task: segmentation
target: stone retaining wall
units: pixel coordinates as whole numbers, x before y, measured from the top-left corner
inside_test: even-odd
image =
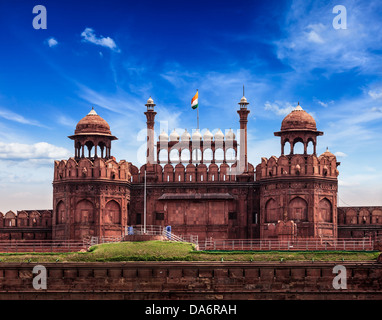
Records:
[[[0,263],[0,299],[247,299],[382,299],[382,263],[358,263],[340,262],[336,263],[310,262],[292,263],[274,262],[270,263],[248,262],[125,262],[121,263],[43,263],[47,271],[47,289],[34,290],[32,282],[36,274],[31,273],[35,264]],[[347,271],[347,289],[334,289],[332,283],[334,278],[333,267],[339,264],[345,266]]]

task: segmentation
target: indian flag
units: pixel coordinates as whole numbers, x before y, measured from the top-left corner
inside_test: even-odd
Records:
[[[198,90],[195,95],[192,99],[191,101],[191,105],[192,109],[197,109],[198,107]]]

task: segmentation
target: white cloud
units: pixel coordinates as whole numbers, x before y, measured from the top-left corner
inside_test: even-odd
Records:
[[[319,44],[324,43],[324,41],[321,37],[317,32],[312,30],[313,31],[311,31],[307,34],[308,38],[308,39],[310,42],[319,43]]]
[[[337,151],[339,152],[335,152],[334,155],[337,157],[348,157],[346,156],[348,155],[343,152]]]
[[[321,106],[325,108],[326,108],[330,105],[334,103],[334,101],[332,100],[327,102],[323,101],[320,100],[314,97],[313,100],[319,104]]]
[[[46,41],[49,47],[53,47],[57,45],[58,45],[58,41],[54,38],[52,37],[46,40]]]
[[[370,97],[372,97],[374,99],[378,99],[382,97],[382,90],[370,90],[368,93]]]
[[[279,59],[291,66],[294,70],[307,72],[316,68],[326,69],[327,73],[340,72],[357,68],[362,72],[380,72],[379,66],[382,58],[379,52],[382,35],[379,31],[382,26],[378,14],[378,5],[376,1],[361,2],[353,0],[347,1],[347,29],[335,30],[331,24],[335,16],[332,12],[333,3],[311,2],[300,0],[294,0],[286,16],[286,20],[282,21],[285,37],[275,42]]]
[[[270,103],[268,100],[265,104],[265,110],[267,110],[271,111],[277,115],[280,115],[285,116],[291,112],[295,107],[295,104],[292,104],[288,102],[283,103],[283,106],[280,106],[280,102]]]
[[[62,159],[68,158],[71,154],[67,149],[60,147],[55,146],[45,142],[41,142],[29,145],[30,144],[12,143],[8,143],[0,142],[0,159],[9,160],[30,160],[37,159],[43,161],[47,159]]]
[[[101,46],[106,47],[114,51],[118,52],[120,51],[113,39],[109,37],[102,37],[104,36],[97,37],[94,32],[95,31],[91,28],[85,28],[85,29],[81,34],[82,38],[83,36],[83,41],[86,42],[93,43],[93,44]]]

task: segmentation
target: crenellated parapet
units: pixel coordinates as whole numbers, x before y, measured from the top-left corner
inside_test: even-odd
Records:
[[[305,177],[311,176],[312,177],[337,178],[339,174],[337,167],[340,165],[335,156],[329,152],[326,152],[318,157],[314,154],[308,155],[302,155],[298,154],[290,155],[283,155],[278,158],[274,156],[267,158],[262,158],[261,163],[256,166],[256,180],[280,178],[300,177],[304,176]]]
[[[4,214],[0,212],[0,228],[24,228],[28,227],[29,228],[51,228],[52,224],[52,210],[21,210],[16,213],[11,210]]]
[[[191,163],[187,164],[179,163],[175,165],[167,163],[163,168],[160,164],[153,165],[154,178],[153,181],[160,183],[190,183],[227,182],[236,182],[240,172],[236,165],[229,166],[228,164],[224,163],[219,166],[215,163],[208,164],[199,164],[195,165]],[[135,183],[144,183],[144,175],[146,166],[144,165],[139,169],[135,166],[131,164],[130,169],[131,177],[130,182]],[[254,167],[252,164],[248,164],[248,174],[250,178],[250,181],[254,181]]]
[[[68,160],[54,161],[54,182],[69,180],[98,179],[104,179],[118,181],[130,181],[131,174],[130,173],[130,169],[131,163],[124,160],[117,162],[113,156],[111,159],[99,158],[92,160],[88,158],[82,158],[77,162],[73,157]]]

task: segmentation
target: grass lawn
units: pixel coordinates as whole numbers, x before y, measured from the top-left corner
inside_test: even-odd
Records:
[[[102,262],[125,261],[222,261],[266,261],[303,261],[338,261],[375,261],[380,253],[376,251],[370,252],[346,251],[297,251],[299,252],[274,251],[196,251],[193,244],[165,241],[149,241],[145,242],[133,242],[111,243],[92,246],[88,252],[62,253],[0,253],[0,263],[7,262],[31,262],[35,263],[52,262]]]

